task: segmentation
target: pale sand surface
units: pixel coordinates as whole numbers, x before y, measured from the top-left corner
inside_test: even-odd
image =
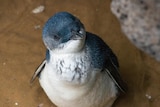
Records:
[[[31,77],[37,67],[45,57],[45,48],[42,41],[41,37],[42,27],[46,20],[55,13],[59,11],[67,11],[72,13],[81,19],[85,26],[87,30],[98,35],[103,38],[114,51],[118,57],[120,64],[120,72],[122,77],[128,85],[129,90],[127,94],[119,98],[113,107],[159,107],[160,103],[160,64],[133,46],[121,31],[120,26],[115,16],[111,13],[110,8],[110,0],[69,0],[41,0],[37,1],[29,0],[19,0],[15,1],[11,0],[0,0],[0,107],[37,107],[38,105],[41,107],[54,107],[54,106],[47,97],[40,86],[37,79],[31,86],[30,81]],[[40,5],[44,5],[45,9],[42,13],[36,14],[32,13],[32,10]],[[36,29],[34,28],[40,25],[40,29]]]

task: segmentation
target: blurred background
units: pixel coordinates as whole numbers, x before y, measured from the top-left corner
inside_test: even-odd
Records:
[[[134,46],[124,34],[121,30],[119,22],[116,18],[111,11],[111,0],[36,0],[0,0],[0,107],[55,107],[50,101],[45,94],[39,84],[38,79],[32,84],[30,84],[30,80],[34,72],[37,67],[45,57],[45,48],[42,41],[42,30],[43,26],[47,19],[53,15],[57,12],[62,11],[67,11],[71,13],[80,19],[83,23],[87,31],[94,33],[100,36],[113,50],[117,56],[119,60],[120,66],[120,73],[122,77],[127,84],[129,89],[126,95],[119,97],[115,103],[113,107],[159,107],[160,103],[160,67],[159,65],[160,63]]]

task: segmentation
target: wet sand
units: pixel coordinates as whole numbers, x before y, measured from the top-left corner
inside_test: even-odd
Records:
[[[110,0],[94,0],[96,1],[90,0],[87,1],[83,0],[69,0],[71,1],[63,0],[41,0],[37,1],[27,0],[23,1],[1,0],[0,7],[0,70],[0,107],[38,107],[38,105],[41,107],[55,107],[50,101],[45,94],[42,89],[39,85],[38,78],[31,86],[30,81],[32,75],[37,67],[45,57],[45,48],[42,41],[41,36],[42,29],[43,25],[47,19],[55,13],[59,11],[67,11],[72,13],[81,19],[85,26],[87,31],[94,33],[98,35],[103,38],[106,43],[111,47],[118,57],[120,65],[120,72],[122,77],[128,85],[129,90],[126,95],[122,96],[118,99],[114,105],[114,107],[159,107],[160,103],[160,67],[160,63],[157,62],[152,58],[136,48],[124,35],[121,31],[120,26],[115,16],[111,13],[110,8]],[[40,5],[44,5],[45,9],[42,13],[36,14],[32,13],[32,10]]]

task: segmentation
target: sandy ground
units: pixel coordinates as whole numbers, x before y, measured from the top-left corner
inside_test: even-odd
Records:
[[[120,65],[120,69],[122,77],[128,85],[129,89],[128,93],[124,96],[120,97],[115,104],[114,107],[159,107],[160,103],[160,68],[159,63],[154,60],[144,53],[140,51],[131,44],[121,31],[120,26],[117,20],[110,10],[110,0],[69,0],[33,0],[0,0],[0,107],[55,107],[49,100],[39,85],[38,79],[31,86],[30,82],[29,82],[35,70],[45,56],[45,48],[42,42],[41,35],[42,27],[46,20],[56,12],[61,11],[67,11],[72,13],[81,19],[85,26],[87,30],[98,35],[103,38],[114,51],[117,55],[119,59]],[[45,5],[45,10],[41,13],[37,14],[33,14],[32,11],[35,8],[40,5]],[[40,25],[40,28],[35,28]]]

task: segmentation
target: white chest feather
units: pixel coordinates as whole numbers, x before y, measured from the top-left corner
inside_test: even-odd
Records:
[[[86,56],[82,53],[83,54],[76,54],[78,55],[71,54],[67,55],[69,54],[61,55],[53,55],[53,56],[50,61],[49,65],[52,67],[50,71],[51,73],[54,72],[58,77],[67,82],[71,82],[73,85],[73,83],[78,84],[84,83],[87,79],[88,78],[88,74],[90,74],[91,70],[91,65],[90,60],[88,56]]]
[[[40,81],[40,83],[46,93],[52,102],[58,106],[59,107],[103,107],[101,106],[96,106],[101,104],[102,105],[106,104],[105,100],[106,101],[111,105],[115,99],[117,91],[114,84],[108,75],[101,74],[98,70],[91,68],[91,65],[90,58],[85,55],[85,53],[75,55],[73,54],[58,55],[52,54],[51,57],[50,62],[46,64],[45,68],[44,69],[41,74]],[[105,107],[110,107],[108,106],[107,106]]]

